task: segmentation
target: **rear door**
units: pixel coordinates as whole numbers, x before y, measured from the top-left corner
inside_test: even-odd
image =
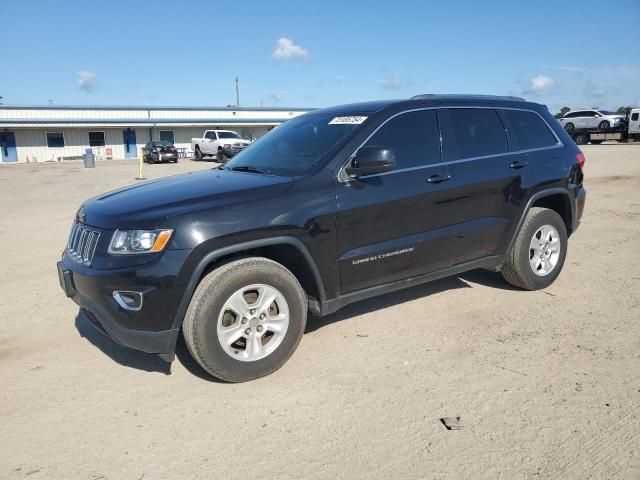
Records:
[[[393,149],[398,166],[392,171],[348,181],[336,181],[338,252],[342,294],[418,275],[439,268],[448,263],[447,252],[451,207],[448,191],[449,168],[441,162],[440,136],[435,109],[403,112],[384,123],[363,145]]]
[[[452,108],[439,110],[439,115],[443,138],[443,160],[450,162],[451,179],[448,185],[450,197],[448,209],[449,222],[455,226],[456,236],[452,238],[448,247],[452,263],[457,264],[502,254],[510,226],[521,210],[522,203],[526,197],[526,191],[535,179],[533,168],[525,153],[510,151],[507,132],[498,110],[491,108]]]
[[[573,113],[573,117],[571,121],[574,124],[575,128],[588,128],[589,126],[590,118],[588,112],[580,111]]]

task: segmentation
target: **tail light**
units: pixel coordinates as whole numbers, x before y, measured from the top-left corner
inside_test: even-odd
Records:
[[[172,152],[176,152],[176,148],[175,147],[171,147],[169,150]]]
[[[576,159],[578,164],[581,168],[584,167],[585,161],[585,156],[583,152],[579,151],[576,155]]]

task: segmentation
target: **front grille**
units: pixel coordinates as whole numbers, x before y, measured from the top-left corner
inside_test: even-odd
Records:
[[[99,232],[91,230],[85,226],[75,221],[72,227],[67,246],[67,254],[73,261],[87,266],[91,265],[95,252],[100,235]]]
[[[243,143],[236,143],[232,145],[231,149],[234,154],[236,154],[243,150],[247,145]]]

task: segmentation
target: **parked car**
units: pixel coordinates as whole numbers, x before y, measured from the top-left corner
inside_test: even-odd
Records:
[[[196,160],[201,160],[208,156],[215,156],[217,161],[221,163],[235,156],[248,146],[251,142],[242,138],[237,132],[226,130],[206,130],[202,138],[192,138],[192,149]]]
[[[153,141],[146,144],[143,148],[143,160],[147,163],[158,163],[169,162],[178,163],[178,153],[176,148],[170,141]]]
[[[605,130],[616,127],[625,119],[625,115],[620,115],[604,110],[580,110],[567,113],[559,120],[567,132],[571,133],[576,129],[583,129],[588,128]]]
[[[177,336],[182,332],[191,356],[211,375],[230,382],[246,381],[269,374],[282,366],[293,353],[304,334],[308,311],[317,316],[328,315],[353,302],[477,268],[500,271],[507,282],[524,290],[537,290],[551,285],[561,272],[568,247],[568,237],[578,229],[586,198],[582,168],[586,158],[545,106],[510,97],[423,95],[411,99],[362,103],[323,109],[293,118],[251,145],[223,166],[118,190],[86,201],[76,215],[67,245],[57,266],[62,289],[108,334],[123,345],[174,360]]]

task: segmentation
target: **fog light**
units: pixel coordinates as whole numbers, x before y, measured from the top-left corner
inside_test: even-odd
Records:
[[[116,301],[123,309],[131,311],[138,311],[142,308],[143,298],[143,294],[139,292],[131,291],[113,291],[113,297]]]

